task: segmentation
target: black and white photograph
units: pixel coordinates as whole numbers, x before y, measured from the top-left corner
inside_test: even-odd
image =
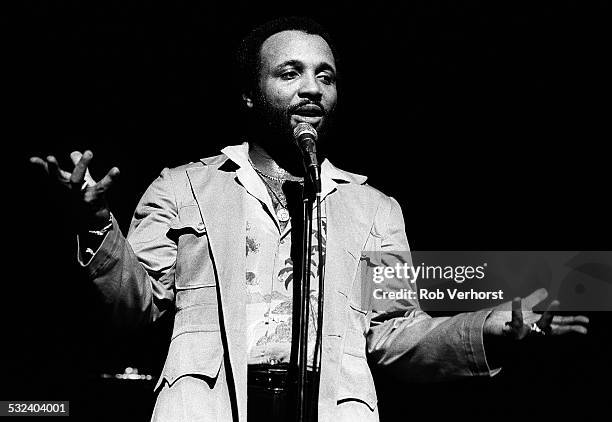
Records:
[[[549,1],[279,2],[190,2],[29,0],[11,4],[6,21],[5,162],[9,163],[4,206],[6,274],[2,298],[3,347],[0,417],[62,417],[77,421],[186,422],[388,422],[414,420],[607,420],[610,416],[612,330],[611,129],[610,1]]]

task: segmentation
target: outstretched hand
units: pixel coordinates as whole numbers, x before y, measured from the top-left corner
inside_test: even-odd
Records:
[[[559,307],[559,302],[555,300],[551,302],[544,313],[539,314],[532,311],[535,306],[547,298],[548,292],[543,288],[535,291],[524,299],[517,297],[511,302],[507,302],[495,307],[484,323],[484,335],[502,336],[520,340],[530,334],[535,335],[561,335],[573,332],[583,334],[588,333],[585,325],[589,323],[589,319],[585,316],[580,315],[574,316],[564,316],[554,315],[554,311]]]
[[[31,157],[30,162],[43,168],[52,181],[64,187],[70,194],[70,202],[67,206],[77,220],[77,225],[79,230],[99,227],[109,221],[110,213],[105,194],[111,187],[119,175],[119,169],[114,167],[98,182],[94,181],[89,172],[88,167],[93,157],[92,151],[86,151],[82,154],[75,150],[70,155],[74,168],[71,173],[60,168],[57,159],[51,155],[43,159],[39,157]]]

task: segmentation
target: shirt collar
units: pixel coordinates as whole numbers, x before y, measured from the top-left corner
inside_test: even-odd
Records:
[[[356,174],[344,171],[336,167],[326,158],[321,165],[322,198],[324,198],[335,189],[339,182],[348,183],[364,184],[368,180],[366,176]],[[229,146],[225,147],[220,151],[224,154],[237,165],[241,168],[250,168],[249,157],[249,146],[248,142],[243,142],[242,144]]]
[[[248,142],[244,142],[240,144],[228,146],[222,149],[221,152],[225,155],[241,168],[250,166],[248,161],[249,155],[248,156],[249,147]]]

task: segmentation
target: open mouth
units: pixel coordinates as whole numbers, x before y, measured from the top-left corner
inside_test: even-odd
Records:
[[[299,116],[306,117],[319,117],[319,118],[324,116],[324,112],[322,108],[316,105],[312,104],[307,104],[309,105],[304,105],[296,109],[292,114]]]
[[[322,120],[322,115],[311,115],[293,114],[292,116],[295,122],[300,123],[305,122],[303,123],[308,123],[312,125],[313,125],[316,129]]]

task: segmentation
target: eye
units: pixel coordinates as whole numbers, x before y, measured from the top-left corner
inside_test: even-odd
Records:
[[[284,72],[280,74],[281,79],[286,80],[290,80],[295,78],[299,76],[298,72],[294,70],[289,70]]]
[[[332,75],[327,73],[323,73],[318,76],[321,81],[327,85],[331,85],[331,84],[335,83],[335,77]]]

